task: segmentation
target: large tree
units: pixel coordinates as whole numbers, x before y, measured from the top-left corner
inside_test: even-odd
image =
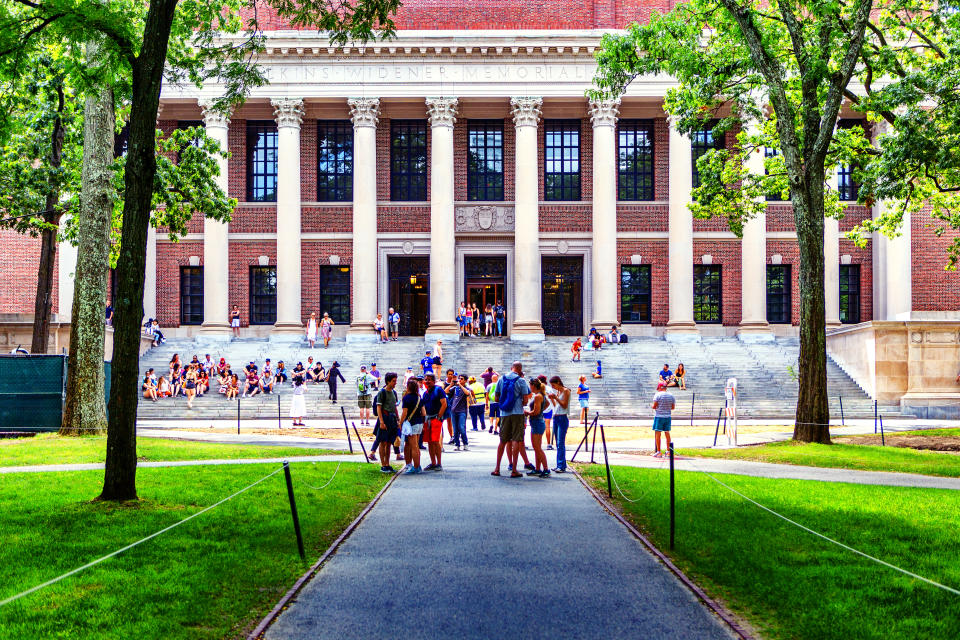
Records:
[[[665,15],[653,15],[647,25],[632,25],[626,34],[606,35],[597,54],[599,67],[593,97],[619,96],[640,75],[664,74],[677,82],[665,97],[665,110],[676,118],[674,126],[686,134],[715,124],[715,133],[738,131],[733,149],[710,151],[697,161],[702,183],[694,192],[693,214],[699,217],[724,216],[735,233],[764,206],[764,195],[778,192],[791,200],[800,257],[800,342],[799,387],[794,439],[829,443],[824,292],[824,218],[843,216],[843,208],[830,180],[837,164],[851,165],[864,184],[858,200],[871,206],[878,197],[919,208],[932,196],[951,201],[959,160],[936,153],[936,131],[949,128],[954,150],[959,140],[957,116],[946,126],[943,114],[928,108],[930,95],[953,98],[957,93],[955,43],[946,29],[958,19],[930,2],[752,0],[691,0]],[[863,112],[868,120],[884,120],[893,133],[874,146],[868,138],[870,126],[838,129],[838,119],[845,104]],[[895,234],[902,219],[902,207],[891,207],[890,214],[863,226]],[[764,153],[765,147],[779,152],[765,161],[765,174],[749,173],[746,160],[750,153]],[[960,223],[950,207],[941,207],[944,222]],[[935,68],[928,58],[937,58],[954,73]],[[934,122],[941,126],[919,131]]]

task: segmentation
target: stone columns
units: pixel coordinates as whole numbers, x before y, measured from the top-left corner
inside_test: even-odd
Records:
[[[840,326],[839,292],[839,242],[840,236],[838,219],[827,217],[824,221],[824,271],[825,303],[825,324],[828,329]]]
[[[672,123],[669,130],[669,153],[671,169],[669,173],[669,228],[668,232],[669,298],[669,317],[665,335],[667,340],[699,340],[699,331],[693,319],[693,218],[688,206],[691,200],[693,159],[690,139],[676,130]]]
[[[72,317],[72,306],[74,297],[75,275],[77,263],[78,248],[68,241],[57,243],[58,299],[57,317],[59,322],[70,322]],[[70,215],[66,214],[61,217],[59,228],[60,232],[64,232]],[[148,252],[149,250],[149,236],[148,238]]]
[[[874,320],[909,320],[912,309],[912,275],[911,214],[905,211],[899,236],[891,239],[879,232],[874,233],[872,238],[873,256],[873,280]],[[874,144],[879,147],[878,137],[887,134],[887,123],[883,121],[873,124]],[[890,203],[880,200],[874,206],[874,218],[883,215]]]
[[[157,317],[157,231],[152,225],[148,227],[145,259],[145,275],[143,305],[143,312],[146,319]]]
[[[741,303],[742,317],[737,336],[744,341],[772,340],[774,336],[767,321],[766,308],[766,215],[764,206],[763,211],[744,225],[741,243],[742,297]],[[746,163],[751,174],[763,176],[764,172],[764,153],[762,148],[758,148],[749,154]]]
[[[427,112],[431,127],[430,157],[431,161],[430,202],[431,222],[430,277],[430,321],[426,332],[428,340],[441,336],[448,340],[459,340],[459,330],[454,319],[457,305],[455,283],[455,236],[453,132],[458,101],[454,98],[426,98]]]
[[[348,103],[354,128],[353,160],[352,251],[351,273],[353,294],[351,300],[351,324],[347,336],[348,341],[376,341],[372,328],[377,308],[377,233],[376,130],[380,109],[379,98],[349,98]]]
[[[511,99],[511,110],[514,120],[516,132],[515,169],[515,203],[514,306],[512,318],[511,340],[543,340],[544,334],[541,322],[541,303],[542,289],[539,238],[538,123],[541,115],[542,97],[516,97]]]
[[[301,304],[301,236],[300,216],[301,212],[300,173],[300,134],[303,115],[303,100],[298,98],[279,98],[271,100],[278,128],[277,231],[277,318],[272,334],[299,335],[302,331]]]
[[[619,277],[617,270],[617,231],[616,216],[617,194],[617,159],[616,126],[620,98],[610,100],[590,100],[590,112],[593,129],[593,182],[592,227],[593,231],[592,270],[593,287],[591,325],[605,331],[618,322],[617,305],[617,284]]]
[[[229,325],[229,300],[228,295],[229,253],[228,224],[205,217],[203,246],[204,262],[204,319],[200,331],[205,337],[220,337],[229,340],[231,336],[231,329]],[[222,150],[226,151],[230,148],[228,136],[230,119],[229,114],[213,110],[213,101],[201,100],[199,104],[203,115],[207,135],[218,142]],[[223,157],[217,157],[219,173],[216,179],[217,186],[228,194],[228,160]],[[153,239],[148,238],[148,272],[150,263],[149,244],[153,243],[154,281],[155,286],[155,257],[156,238],[154,231]],[[149,317],[153,317],[147,309],[147,296],[145,292],[145,312]],[[153,297],[154,314],[156,309],[156,292],[154,286]]]

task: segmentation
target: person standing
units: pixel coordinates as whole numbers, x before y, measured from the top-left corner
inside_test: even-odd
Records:
[[[410,380],[416,377],[412,367],[408,366],[404,375],[404,379],[402,385],[405,390]]]
[[[529,409],[523,412],[529,419],[531,431],[531,441],[534,451],[535,468],[527,472],[528,476],[536,475],[542,478],[548,477],[550,473],[545,453],[542,448],[542,442],[543,436],[546,431],[546,424],[543,416],[544,408],[547,403],[547,399],[544,392],[545,385],[538,378],[534,378],[530,382],[533,398]]]
[[[232,332],[234,337],[239,337],[240,319],[240,311],[238,305],[233,305],[230,313],[231,323]]]
[[[487,394],[485,385],[474,377],[470,377],[468,381],[468,385],[471,392],[471,402],[468,408],[473,431],[486,430],[484,415],[486,408],[486,396]],[[480,425],[480,429],[478,429],[478,420]]]
[[[395,389],[398,374],[389,371],[384,377],[385,386],[377,393],[377,415],[380,425],[377,441],[379,448],[379,453],[381,464],[381,472],[390,473],[394,471],[390,463],[391,447],[399,435],[398,404]]]
[[[581,338],[577,337],[573,344],[571,348],[572,358],[572,362],[580,362],[581,358],[581,353],[583,348]]]
[[[317,338],[317,330],[318,330],[315,312],[311,312],[307,325],[306,332],[306,338],[311,349],[313,349]]]
[[[447,408],[447,398],[445,393],[436,383],[436,378],[433,373],[427,373],[424,377],[425,392],[422,400],[425,412],[425,421],[423,431],[423,440],[427,445],[431,463],[423,470],[442,470],[442,451],[441,447],[442,431],[442,422],[440,418],[445,412]]]
[[[442,340],[438,339],[435,345],[432,365],[436,378],[439,379],[441,374],[441,370],[443,362],[443,353]]]
[[[417,474],[422,473],[420,454],[419,438],[422,434],[424,423],[425,412],[419,391],[419,384],[415,378],[410,378],[406,384],[406,390],[401,403],[402,412],[400,417],[401,429],[401,434],[404,440],[404,459],[406,466],[403,474]]]
[[[400,314],[391,306],[388,311],[388,321],[390,337],[393,341],[398,341],[400,320]]]
[[[554,405],[548,394],[549,389],[547,376],[540,374],[537,378],[541,383],[545,398],[543,410],[543,417],[545,424],[546,450],[553,450],[552,441],[553,443],[553,435],[552,422]]]
[[[338,362],[334,360],[326,377],[329,390],[329,398],[335,405],[337,402],[337,395],[338,377],[340,382],[346,382],[340,371]]]
[[[579,403],[581,409],[580,416],[580,421],[584,424],[586,424],[589,408],[589,397],[590,389],[586,382],[586,376],[581,375],[579,378],[579,383],[577,392]]]
[[[515,478],[523,477],[517,469],[517,462],[521,449],[524,445],[525,420],[524,408],[531,396],[531,389],[523,377],[522,362],[514,362],[509,373],[499,380],[496,392],[500,405],[501,420],[500,425],[500,442],[498,446],[495,470],[490,475],[500,476],[500,466],[504,451],[506,450],[512,471],[510,477]]]
[[[488,337],[493,336],[493,310],[492,306],[488,303],[484,310],[484,335]]]
[[[187,405],[189,409],[193,409],[193,400],[196,393],[197,381],[198,375],[193,364],[192,363],[187,366],[184,378],[185,382],[184,386],[187,399]]]
[[[491,377],[491,382],[486,386],[487,396],[488,413],[490,420],[490,433],[495,435],[499,434],[500,409],[496,393],[496,389],[499,379],[499,374],[493,371]]]
[[[112,326],[114,315],[114,309],[112,305],[108,303],[105,309],[105,324],[108,326]]]
[[[373,397],[372,393],[376,383],[376,379],[368,373],[365,365],[361,365],[361,369],[360,374],[357,378],[357,399],[360,415],[361,425],[368,426],[373,402]]]
[[[554,405],[554,414],[553,421],[554,439],[556,443],[556,465],[553,471],[559,473],[564,473],[567,467],[565,457],[565,440],[569,422],[568,415],[571,390],[563,386],[562,379],[558,376],[553,376],[550,380],[550,385],[552,389],[548,396]]]
[[[306,426],[302,421],[306,411],[306,406],[304,392],[304,388],[302,378],[297,377],[294,381],[291,402],[290,416],[293,420],[293,426]]]
[[[472,303],[471,314],[473,333],[474,336],[480,336],[480,311],[476,303]]]
[[[433,358],[431,350],[426,350],[424,358],[422,358],[420,362],[422,370],[422,375],[425,376],[433,371]]]
[[[467,332],[467,311],[465,303],[462,301],[457,311],[456,318],[457,323],[459,327],[459,332],[461,337],[465,336]]]
[[[460,451],[462,442],[462,450],[467,452],[468,442],[466,428],[466,421],[469,403],[472,397],[472,393],[467,385],[467,376],[461,373],[457,378],[452,390],[452,399],[450,411],[454,433],[454,440],[455,450]]]
[[[323,317],[320,323],[320,331],[324,344],[324,348],[328,348],[330,340],[332,336],[332,327],[335,323],[329,316],[328,312],[324,312]]]
[[[496,331],[496,335],[500,336],[504,336],[505,320],[505,309],[500,300],[499,299],[494,307],[494,311]]]
[[[373,388],[375,391],[381,387],[381,372],[377,368],[377,363],[373,362],[370,369],[369,373],[375,380]]]
[[[455,441],[452,412],[453,401],[455,393],[456,382],[457,380],[455,371],[449,368],[446,372],[446,378],[443,384],[443,389],[447,396],[447,410],[445,414],[442,418],[446,424],[450,440],[446,444],[454,444]]]
[[[672,417],[672,411],[675,406],[675,397],[668,391],[665,383],[659,382],[657,388],[657,392],[654,397],[652,405],[651,405],[655,412],[653,427],[655,439],[655,449],[653,457],[660,458],[666,455],[661,449],[661,433],[665,434],[667,450],[671,445],[671,436],[670,436]]]

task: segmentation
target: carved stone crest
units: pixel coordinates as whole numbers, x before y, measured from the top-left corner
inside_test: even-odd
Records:
[[[511,205],[477,205],[475,206],[458,206],[455,210],[455,224],[457,232],[512,232],[514,228],[514,211]]]

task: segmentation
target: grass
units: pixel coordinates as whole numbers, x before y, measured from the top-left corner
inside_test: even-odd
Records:
[[[836,443],[829,445],[784,441],[755,446],[742,447],[735,449],[678,449],[676,453],[686,456],[756,461],[773,463],[862,470],[911,473],[949,477],[960,477],[960,456],[937,452],[916,450],[906,448],[871,446]]]
[[[81,463],[100,463],[105,461],[106,441],[105,436],[62,437],[55,434],[40,434],[34,437],[0,440],[0,466],[12,466]],[[215,459],[272,458],[342,454],[346,451],[279,446],[237,445],[170,440],[158,438],[138,437],[138,457],[139,461],[169,461]]]
[[[894,638],[900,640],[960,638],[960,598],[826,542],[750,504],[700,473],[679,471],[676,476],[676,551],[668,552],[669,520],[668,473],[659,470],[613,467],[621,489],[637,503],[617,502],[624,513],[693,579],[760,631],[764,638],[782,640],[840,640]],[[960,585],[960,491],[887,487],[723,475],[718,478],[755,500],[815,530],[886,561],[955,589]],[[583,473],[598,489],[607,490],[603,466],[584,467]]]
[[[204,639],[243,637],[266,614],[307,566],[298,556],[282,472],[237,497],[183,525],[107,561],[0,608],[0,638],[7,640],[46,638],[125,639],[129,638]],[[278,464],[142,469],[137,473],[140,503],[119,505],[89,502],[99,492],[103,474],[95,471],[5,475],[0,486],[0,601],[163,528],[227,496],[277,469]],[[321,554],[387,481],[372,464],[344,463],[330,486],[321,491],[309,488],[322,486],[338,467],[336,462],[291,464],[299,514],[310,563]]]
[[[940,428],[936,429],[927,429],[907,431],[886,431],[886,437],[899,436],[918,436],[941,437],[960,437],[960,428]],[[841,440],[848,437],[866,437],[864,436],[839,436],[834,439]],[[879,442],[881,435],[866,434],[870,437],[875,437]]]

